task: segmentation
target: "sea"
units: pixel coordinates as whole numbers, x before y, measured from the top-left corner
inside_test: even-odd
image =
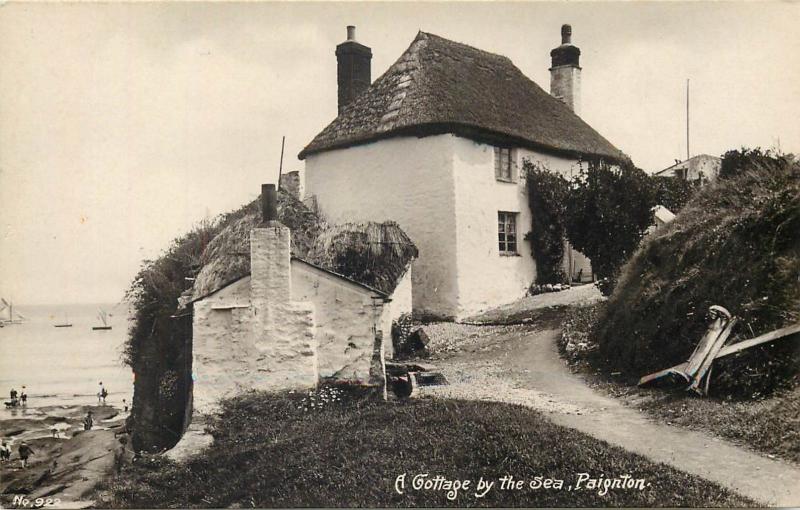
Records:
[[[112,304],[94,304],[15,306],[15,310],[26,316],[25,322],[0,328],[0,400],[8,401],[11,388],[28,393],[28,408],[96,404],[101,381],[108,392],[107,403],[121,409],[132,401],[133,387],[133,372],[123,361],[123,351],[128,332],[129,309],[126,303]],[[110,315],[107,320],[112,330],[92,330],[93,326],[102,325],[98,313],[101,309]],[[16,416],[16,411],[0,405],[0,420]],[[73,327],[55,327],[56,323],[71,323]]]

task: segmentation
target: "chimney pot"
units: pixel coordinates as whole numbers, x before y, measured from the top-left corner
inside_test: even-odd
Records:
[[[265,224],[271,221],[275,221],[278,219],[277,210],[277,193],[275,184],[262,184],[261,196],[262,210],[262,222]]]
[[[563,24],[561,28],[562,44],[570,44],[571,42],[571,36],[572,32],[571,25],[567,24]]]
[[[347,26],[347,40],[350,41],[356,41],[356,27],[352,25],[348,25],[350,26]]]

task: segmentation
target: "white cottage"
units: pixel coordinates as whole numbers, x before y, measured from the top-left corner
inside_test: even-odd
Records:
[[[535,278],[535,266],[529,242],[524,239],[532,224],[526,189],[520,171],[525,157],[569,177],[587,157],[620,161],[625,156],[577,115],[580,98],[579,49],[570,43],[571,28],[562,26],[562,44],[552,51],[551,96],[523,74],[507,57],[493,54],[421,31],[406,51],[381,77],[371,84],[370,71],[371,50],[355,40],[355,27],[348,27],[348,40],[337,46],[339,99],[339,115],[298,154],[305,163],[305,196],[314,199],[319,210],[330,222],[394,220],[410,236],[421,252],[413,267],[413,308],[418,313],[454,318],[520,298]],[[574,252],[565,263],[572,274],[590,274],[585,258]]]
[[[220,399],[251,389],[271,390],[311,388],[322,380],[381,386],[384,382],[384,355],[391,355],[391,325],[400,315],[411,311],[411,275],[410,259],[390,282],[384,281],[381,290],[305,260],[291,255],[291,231],[275,219],[277,198],[274,185],[265,185],[262,191],[264,221],[250,231],[250,273],[190,302],[192,309],[192,330],[193,413],[199,415],[213,411]]]

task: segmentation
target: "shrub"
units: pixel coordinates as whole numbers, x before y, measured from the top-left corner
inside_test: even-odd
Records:
[[[656,204],[664,206],[672,212],[677,213],[689,200],[699,187],[699,182],[692,182],[682,179],[671,177],[664,177],[652,176],[652,181],[653,191],[655,195],[654,199]]]
[[[541,285],[565,282],[566,278],[562,268],[564,254],[565,226],[565,210],[567,195],[569,191],[568,182],[558,174],[550,171],[539,163],[532,163],[526,159],[523,163],[523,171],[526,177],[526,183],[532,219],[531,231],[524,237],[531,242],[533,256],[536,263],[536,283]]]
[[[742,320],[735,331],[738,339],[749,338],[795,322],[800,318],[800,287],[797,283],[800,263],[800,165],[790,157],[742,157],[743,151],[727,161],[738,161],[729,175],[700,190],[672,223],[650,236],[622,271],[618,284],[594,332],[602,355],[612,368],[640,375],[686,361],[707,327],[704,317],[710,305],[723,305]],[[798,374],[797,349],[789,342],[750,350],[717,364],[711,389],[750,395],[767,392],[791,381]]]
[[[655,196],[649,176],[634,166],[629,160],[619,165],[612,165],[602,160],[592,160],[571,183],[571,190],[567,196],[566,219],[566,230],[569,241],[577,249],[590,258],[593,271],[598,278],[611,280],[612,284],[600,290],[613,288],[613,282],[620,268],[633,253],[647,229],[652,223],[652,209],[655,204]]]

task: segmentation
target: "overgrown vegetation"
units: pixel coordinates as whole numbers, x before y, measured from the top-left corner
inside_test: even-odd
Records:
[[[134,310],[125,351],[125,359],[135,372],[134,395],[131,417],[133,424],[133,445],[136,450],[156,451],[173,446],[183,431],[191,385],[191,317],[189,313],[178,314],[178,298],[192,286],[191,278],[197,277],[202,268],[213,267],[213,262],[229,255],[238,260],[242,258],[238,253],[226,253],[219,249],[219,241],[233,228],[256,217],[258,213],[258,199],[237,210],[201,224],[187,234],[175,240],[160,258],[144,262],[126,295]],[[318,229],[319,219],[301,203],[288,194],[280,192],[278,196],[278,211],[279,219],[294,227],[297,233],[293,238],[300,250],[306,249],[310,243],[303,234]],[[246,264],[225,264],[225,276],[240,276],[249,271],[249,255]]]
[[[599,278],[613,282],[616,278],[620,268],[634,252],[653,219],[652,208],[656,205],[651,179],[646,173],[632,164],[629,160],[619,165],[612,165],[602,160],[592,160],[571,183],[571,189],[567,199],[566,229],[570,243],[591,260],[593,273]],[[607,295],[613,284],[600,289]]]
[[[664,206],[672,212],[677,214],[700,187],[700,183],[672,177],[664,177],[652,176],[651,180],[653,187],[655,204]]]
[[[800,317],[800,235],[800,165],[794,158],[766,156],[761,151],[743,151],[728,152],[723,160],[725,176],[697,192],[673,222],[650,237],[623,269],[618,285],[598,323],[595,335],[603,359],[611,368],[633,374],[642,375],[686,360],[707,328],[706,313],[710,305],[722,305],[740,318],[733,341],[749,338],[797,322]],[[749,350],[716,363],[711,382],[712,391],[754,396],[796,384],[800,367],[796,342],[787,341]]]
[[[567,282],[567,278],[563,270],[563,261],[565,250],[564,242],[566,237],[565,222],[566,207],[569,188],[567,181],[558,174],[552,172],[538,163],[532,163],[526,159],[523,163],[523,171],[526,177],[527,192],[532,218],[531,232],[526,235],[525,239],[531,242],[533,256],[536,263],[536,284],[551,284]]]
[[[418,507],[467,506],[544,507],[665,506],[688,507],[747,506],[754,503],[705,480],[650,461],[571,429],[556,425],[529,408],[498,403],[424,399],[393,402],[361,398],[356,394],[323,389],[316,393],[299,392],[276,395],[252,393],[224,402],[222,413],[209,427],[216,440],[212,446],[183,465],[158,458],[143,462],[108,482],[95,499],[100,506],[146,508],[173,507]],[[494,481],[507,474],[528,482],[537,476],[565,480],[562,490],[542,489],[501,490],[496,486],[482,498],[474,497],[478,477]],[[603,496],[598,489],[565,490],[583,471],[594,477],[630,475],[650,483],[642,490],[609,489]],[[454,480],[473,480],[471,490],[462,489],[450,500],[444,490],[412,490],[412,477],[425,473]],[[403,495],[395,491],[396,478],[403,473],[407,476]]]
[[[652,210],[656,203],[658,184],[628,160],[619,164],[612,164],[600,159],[586,161],[579,174],[569,181],[539,164],[524,162],[529,204],[532,212],[532,230],[526,237],[531,243],[536,265],[538,284],[559,283],[566,280],[563,273],[564,239],[568,240],[573,247],[590,258],[595,275],[609,283],[600,289],[609,294],[621,266],[630,257],[653,220]],[[662,198],[674,195],[672,204],[681,200],[678,185],[660,185]]]

